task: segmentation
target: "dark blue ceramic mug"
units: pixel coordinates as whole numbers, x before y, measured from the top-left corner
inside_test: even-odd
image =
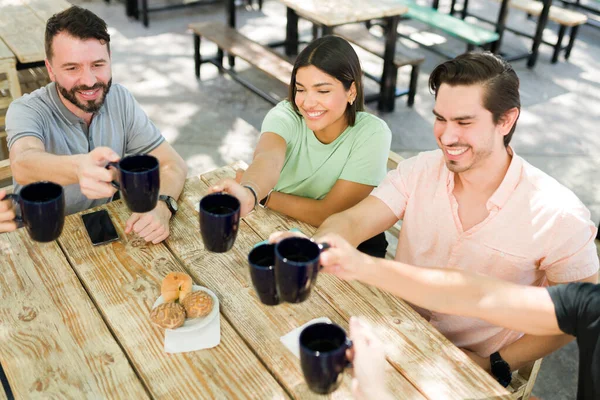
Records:
[[[128,207],[132,212],[143,213],[151,211],[156,207],[159,195],[160,185],[159,162],[157,158],[153,156],[144,154],[126,156],[118,162],[110,162],[105,168],[114,167],[119,171],[119,176],[120,184],[113,181],[112,184],[115,188],[121,191],[123,198]]]
[[[230,250],[235,241],[239,227],[241,205],[237,198],[226,193],[220,192],[207,195],[200,200],[199,207],[199,211],[200,229],[205,248],[210,251],[220,253]]]
[[[343,372],[345,368],[351,365],[346,356],[346,351],[351,348],[352,343],[342,328],[335,324],[329,323],[315,323],[303,329],[299,337],[300,358],[301,366],[305,379],[309,388],[314,392],[321,394],[327,394],[332,392],[338,388],[343,379]]]
[[[274,269],[275,261],[275,245],[271,244],[263,244],[256,247],[249,253],[248,258],[251,279],[255,290],[260,300],[263,304],[271,306],[279,304],[279,297],[277,292]]]
[[[18,194],[10,194],[5,197],[12,199],[20,209],[15,220],[18,224],[25,226],[32,240],[39,242],[49,242],[57,239],[60,235],[64,226],[65,212],[65,201],[63,189],[60,185],[51,182],[43,181],[29,184],[23,187]]]
[[[275,245],[275,278],[280,301],[292,303],[299,303],[307,299],[313,286],[314,286],[320,266],[319,260],[321,252],[330,247],[325,243],[320,244],[316,243],[310,239],[297,237],[291,237],[282,240]]]

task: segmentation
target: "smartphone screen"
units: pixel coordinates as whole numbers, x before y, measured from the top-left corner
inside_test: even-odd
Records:
[[[93,245],[98,245],[111,242],[119,239],[118,234],[113,224],[107,211],[105,210],[98,211],[82,215],[82,218],[87,231]]]

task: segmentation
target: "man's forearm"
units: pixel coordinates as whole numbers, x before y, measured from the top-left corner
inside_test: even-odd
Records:
[[[356,229],[356,225],[352,218],[346,210],[345,212],[337,213],[330,216],[321,224],[313,237],[318,238],[330,233],[334,233],[341,236],[352,245],[356,247],[361,243],[370,238],[368,235],[365,235],[363,230]]]
[[[172,162],[160,167],[160,194],[170,196],[176,199],[178,199],[183,189],[185,183],[187,172],[187,168],[185,164],[181,165],[177,161]]]
[[[66,156],[58,155],[54,155],[41,150],[32,149],[23,152],[11,160],[11,168],[13,176],[16,182],[23,185],[38,181],[47,180],[58,184],[62,186],[78,183],[79,181],[77,173],[82,155],[72,155]]]
[[[541,336],[525,335],[517,341],[500,350],[500,354],[504,360],[508,363],[513,371],[517,370],[530,363],[549,354],[571,342],[574,338],[573,336],[562,334],[563,335]],[[489,371],[489,367],[486,369]]]
[[[416,267],[384,259],[375,259],[371,257],[369,260],[373,265],[364,266],[361,270],[359,280],[387,291],[421,307],[442,313],[478,318],[499,326],[536,335],[547,335],[560,334],[553,303],[546,289],[523,286],[500,280],[456,270]]]

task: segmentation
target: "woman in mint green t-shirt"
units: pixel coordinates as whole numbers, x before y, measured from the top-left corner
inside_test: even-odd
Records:
[[[265,117],[252,163],[244,173],[239,184],[234,180],[226,180],[213,187],[213,191],[226,191],[238,197],[242,205],[242,217],[255,208],[257,203],[317,227],[331,215],[352,207],[369,195],[372,189],[382,181],[386,174],[387,157],[390,149],[391,133],[386,123],[375,116],[365,112],[360,62],[351,45],[343,39],[335,36],[327,36],[311,42],[299,55],[295,63],[289,89],[289,99],[277,104]],[[382,233],[358,247],[367,253],[383,257],[387,243]]]

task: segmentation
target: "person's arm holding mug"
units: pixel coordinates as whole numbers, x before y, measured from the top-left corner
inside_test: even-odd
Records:
[[[79,183],[82,194],[91,199],[98,199],[111,197],[117,190],[110,183],[114,178],[113,173],[105,168],[107,163],[119,161],[119,155],[108,147],[98,147],[86,154],[68,155],[56,155],[46,152],[43,142],[36,137],[28,136],[19,139],[11,146],[10,153],[11,168],[15,181],[21,185],[24,185],[38,181],[51,181],[62,186]]]
[[[172,147],[168,142],[164,141],[156,148],[148,153],[148,154],[157,158],[159,162],[160,180],[160,195],[165,195],[177,200],[182,192],[187,174],[187,166],[185,162],[177,152]],[[156,244],[166,239],[170,234],[169,225],[172,214],[165,202],[159,200],[155,209],[146,213],[133,213],[127,221],[125,231],[126,234],[134,232],[148,242]]]
[[[11,199],[4,199],[6,195],[6,190],[0,190],[0,232],[8,232],[16,230],[17,226],[15,221],[14,223],[15,215],[14,208],[13,208]]]
[[[286,148],[286,141],[280,136],[271,132],[265,132],[261,136],[255,150],[252,163],[243,174],[239,183],[233,179],[226,179],[213,186],[210,190],[212,193],[224,191],[238,198],[241,204],[241,217],[245,216],[254,209],[255,203],[254,192],[256,195],[256,201],[259,201],[267,196],[269,192],[277,183],[285,160]]]
[[[354,377],[352,381],[352,393],[354,398],[360,400],[374,399],[383,400],[388,400],[393,398],[386,389],[385,373],[386,363],[384,347],[381,341],[375,334],[371,326],[357,317],[351,317],[349,325],[350,335],[353,344],[352,349],[348,350],[347,354],[352,363],[354,372]]]
[[[413,266],[390,260],[376,259],[358,251],[341,237],[331,234],[321,237],[320,241],[330,244],[332,248],[321,255],[321,262],[324,267],[323,272],[331,273],[345,280],[358,280],[364,283],[375,286],[421,307],[442,313],[478,318],[499,326],[535,335],[558,335],[562,333],[558,325],[554,304],[546,288],[520,285],[459,270],[421,267]]]

